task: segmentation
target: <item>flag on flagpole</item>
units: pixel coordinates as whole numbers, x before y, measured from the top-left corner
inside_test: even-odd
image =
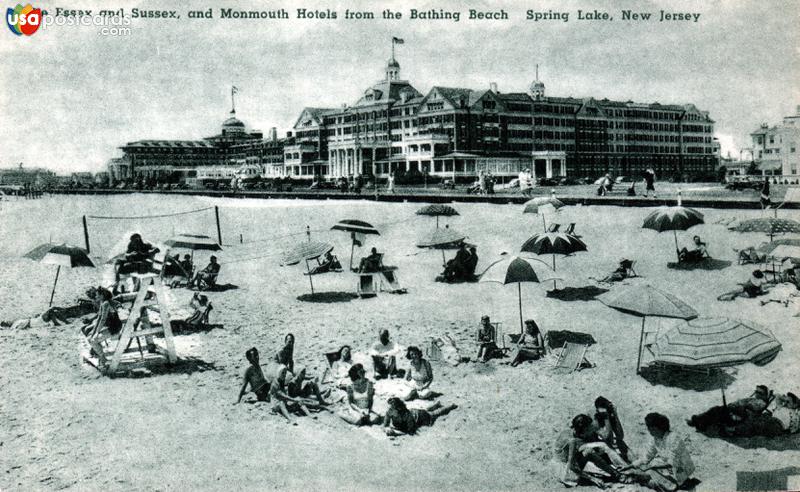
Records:
[[[356,232],[352,232],[351,234],[352,240],[355,246],[362,247],[366,240],[366,236],[364,233]]]
[[[395,44],[404,44],[404,40],[402,38],[394,37],[393,36],[392,41]]]
[[[763,187],[761,191],[760,202],[763,209],[769,208],[771,204],[770,196],[770,192],[769,179],[765,179]]]
[[[232,86],[231,90],[232,94],[237,94],[239,92],[239,88],[235,86]]]

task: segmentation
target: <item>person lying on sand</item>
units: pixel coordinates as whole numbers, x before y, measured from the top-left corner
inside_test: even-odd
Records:
[[[704,431],[713,426],[722,426],[732,423],[745,421],[762,414],[770,402],[772,393],[765,385],[758,385],[753,394],[746,398],[737,400],[724,406],[715,406],[702,413],[690,417],[687,421],[687,425],[694,427],[699,431]]]
[[[699,262],[706,258],[711,258],[708,252],[706,243],[701,240],[700,236],[695,235],[693,238],[694,248],[690,250],[685,247],[678,251],[679,262],[690,263],[694,263]]]
[[[782,395],[778,395],[775,399],[775,404],[773,409],[739,422],[733,423],[722,428],[720,433],[727,437],[750,437],[754,436],[777,437],[788,434],[794,434],[800,432],[800,399],[792,392]]]
[[[438,402],[431,405],[424,409],[408,409],[405,404],[400,398],[393,397],[388,399],[388,409],[384,419],[384,426],[386,434],[393,437],[396,436],[415,434],[418,429],[423,426],[432,426],[438,417],[442,416],[457,408],[457,405],[453,404],[445,406]]]
[[[417,399],[429,400],[434,398],[440,394],[431,391],[430,387],[433,381],[433,370],[428,360],[424,359],[421,350],[415,346],[408,347],[406,356],[410,361],[410,368],[406,376],[406,380],[410,382],[411,388],[410,392],[403,398],[407,401]]]
[[[634,461],[631,465],[620,470],[640,484],[658,491],[675,491],[690,479],[695,470],[694,464],[685,443],[685,437],[677,434],[671,430],[669,418],[659,413],[649,413],[645,418],[645,423],[651,438],[650,444],[641,459]]]
[[[565,429],[557,437],[554,444],[554,455],[560,462],[565,464],[564,472],[560,480],[567,486],[575,486],[581,477],[593,483],[598,483],[584,472],[584,467],[590,462],[606,473],[614,481],[618,481],[620,477],[617,467],[626,466],[626,462],[597,435],[596,429],[590,417],[584,414],[579,414],[573,418],[569,429]]]
[[[250,365],[246,370],[244,374],[243,381],[236,403],[239,403],[246,392],[248,385],[259,401],[269,401],[269,394],[270,386],[265,377],[259,362],[259,351],[254,347],[246,351],[245,356]]]
[[[600,282],[604,282],[608,283],[621,281],[634,275],[632,269],[633,261],[628,259],[623,259],[619,261],[619,266],[612,273],[600,280]]]
[[[731,301],[739,297],[745,297],[754,298],[764,294],[770,289],[766,284],[767,281],[764,273],[758,269],[753,271],[751,276],[746,283],[740,284],[741,288],[721,295],[717,299],[721,301]]]
[[[362,364],[358,363],[350,367],[349,372],[349,377],[352,382],[347,388],[347,399],[348,407],[337,413],[338,416],[350,424],[359,426],[379,424],[382,420],[381,416],[372,411],[374,396],[374,384],[365,377],[366,372]]]
[[[390,338],[389,331],[385,329],[380,332],[378,341],[373,344],[370,351],[373,361],[375,379],[389,378],[397,376],[399,373],[397,369],[396,358],[395,354],[398,348],[396,344]]]

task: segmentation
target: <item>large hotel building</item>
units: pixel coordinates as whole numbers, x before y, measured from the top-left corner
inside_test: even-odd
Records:
[[[346,176],[426,173],[449,178],[472,177],[482,169],[499,176],[514,176],[526,168],[537,178],[569,176],[594,178],[607,172],[617,175],[637,176],[651,166],[660,178],[714,174],[718,162],[717,143],[713,137],[713,122],[707,113],[691,105],[646,104],[590,98],[546,97],[544,84],[536,78],[527,92],[501,92],[495,83],[483,90],[434,86],[424,95],[400,76],[400,64],[392,57],[387,64],[384,78],[366,89],[356,103],[338,108],[305,107],[285,140],[263,139],[260,134],[248,133],[239,119],[227,119],[220,135],[199,141],[138,141],[122,147],[134,174],[200,169],[204,166],[222,166],[246,162],[261,165],[265,177],[280,175],[304,179]]]

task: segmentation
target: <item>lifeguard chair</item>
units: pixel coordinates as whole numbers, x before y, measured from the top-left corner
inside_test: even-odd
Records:
[[[152,264],[152,271],[145,274],[131,274],[139,278],[139,287],[127,318],[119,334],[105,339],[89,341],[92,351],[84,355],[83,359],[106,375],[112,376],[132,370],[156,364],[175,363],[177,359],[174,343],[169,310],[166,300],[162,278],[163,264],[167,254],[159,252],[154,258]],[[152,323],[150,329],[135,329],[142,307],[151,308],[159,314],[160,324]],[[148,351],[142,351],[141,338],[145,338]],[[130,348],[135,340],[138,350]],[[163,342],[157,343],[157,336],[163,337]]]

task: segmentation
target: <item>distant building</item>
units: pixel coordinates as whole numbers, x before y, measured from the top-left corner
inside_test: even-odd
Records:
[[[800,131],[800,106],[797,106],[795,115],[783,117],[783,123],[772,127],[763,123],[760,128],[751,133],[753,144],[753,157],[759,169],[763,175],[773,175],[796,176],[800,173]]]
[[[84,185],[95,184],[95,179],[94,175],[90,172],[75,172],[70,174],[70,182],[80,185]]]
[[[707,113],[691,105],[644,104],[585,98],[545,97],[545,86],[537,77],[527,92],[501,93],[493,82],[487,90],[435,86],[423,95],[407,81],[400,79],[400,64],[392,57],[386,66],[384,79],[368,87],[355,103],[337,108],[304,108],[294,126],[295,143],[285,148],[286,171],[296,177],[327,175],[332,177],[365,174],[386,176],[390,173],[427,173],[448,177],[473,176],[481,169],[497,175],[514,176],[528,167],[536,177],[583,176],[593,177],[609,172],[619,175],[638,175],[651,166],[660,177],[715,173],[719,160],[718,145],[713,139],[713,122]]]
[[[0,169],[0,185],[11,186],[22,186],[26,185],[41,186],[47,186],[56,182],[57,180],[55,173],[46,169],[40,168],[25,168],[21,163],[17,168],[7,169]]]
[[[106,167],[112,184],[117,182],[130,181],[132,177],[131,161],[126,157],[121,158],[113,158],[108,161]]]
[[[244,123],[235,117],[235,111],[232,110],[229,118],[223,121],[220,134],[199,140],[142,140],[131,142],[121,147],[124,153],[122,159],[112,159],[109,163],[109,171],[116,180],[125,179],[154,178],[165,181],[175,182],[206,178],[213,179],[226,179],[235,174],[238,168],[244,165],[258,165],[266,176],[276,173],[276,168],[282,170],[286,139],[278,139],[276,129],[272,129],[268,138],[264,139],[261,132],[247,130]]]

